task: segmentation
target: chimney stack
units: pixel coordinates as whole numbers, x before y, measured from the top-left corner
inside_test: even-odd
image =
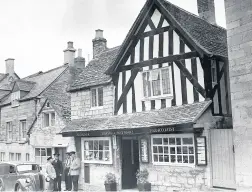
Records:
[[[78,57],[74,59],[74,64],[76,68],[84,68],[85,66],[85,58],[82,57],[82,49],[78,49]]]
[[[68,64],[67,63],[71,66],[75,65],[74,64],[75,52],[76,51],[73,46],[73,42],[69,41],[67,44],[67,49],[66,49],[62,52],[64,52],[64,64]]]
[[[15,73],[14,68],[14,59],[13,58],[9,58],[5,60],[6,64],[6,74],[9,73],[7,74],[11,75]]]
[[[96,34],[95,33],[95,38],[93,40],[93,58],[95,58],[100,54],[107,49],[107,41],[103,36],[103,30],[99,29],[95,30]]]
[[[214,0],[197,0],[198,7],[198,11],[199,17],[207,21],[212,24],[216,24],[215,9]]]

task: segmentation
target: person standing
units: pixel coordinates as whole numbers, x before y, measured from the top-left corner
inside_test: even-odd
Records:
[[[48,157],[47,160],[46,169],[46,173],[47,177],[45,177],[49,180],[47,180],[49,183],[47,191],[53,191],[54,189],[54,181],[56,177],[56,172],[52,164],[53,160],[53,158],[52,157]]]
[[[67,152],[66,155],[65,168],[64,172],[65,178],[65,185],[66,187],[65,191],[70,191],[72,190],[72,186],[71,175],[70,177],[69,173],[71,162],[71,157],[69,152]]]
[[[54,161],[52,163],[53,167],[54,166],[56,173],[56,179],[54,181],[54,191],[61,191],[61,179],[63,171],[63,167],[62,163],[59,159],[59,155],[60,154],[56,153],[54,155]]]
[[[80,163],[80,159],[76,156],[76,152],[74,151],[71,152],[72,162],[70,166],[70,173],[69,171],[72,181],[73,187],[73,191],[78,191],[78,183],[80,171],[81,166]]]

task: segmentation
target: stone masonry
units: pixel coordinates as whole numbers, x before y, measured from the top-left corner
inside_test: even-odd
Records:
[[[252,0],[225,0],[226,16],[229,54],[231,95],[232,105],[235,150],[236,172],[236,177],[237,191],[252,191],[252,185],[251,181],[252,177],[252,162],[251,164],[252,156],[252,111],[252,64],[251,66],[252,58]]]

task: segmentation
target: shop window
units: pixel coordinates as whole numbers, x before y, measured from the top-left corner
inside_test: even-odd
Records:
[[[170,76],[169,67],[165,67],[165,68],[150,70],[151,71],[146,71],[142,73],[143,77],[143,89],[144,93],[143,93],[145,98],[158,97],[162,97],[169,96],[172,94],[171,91],[171,85]]]
[[[20,141],[26,138],[26,120],[21,120],[19,123],[19,139]]]
[[[97,88],[91,89],[91,107],[102,107],[103,105],[103,89],[104,88],[101,87]]]
[[[172,164],[183,165],[181,164],[190,165],[194,165],[195,163],[195,154],[194,139],[193,135],[189,134],[184,134],[170,135],[165,134],[161,135],[152,135],[152,160],[154,164]]]
[[[46,127],[55,126],[55,112],[45,112],[41,115],[43,115],[43,120],[42,124],[43,122],[43,127]]]
[[[52,156],[52,149],[50,148],[35,148],[35,162],[40,165],[45,165],[47,161],[47,158],[51,156]]]
[[[94,163],[107,164],[111,164],[112,162],[112,156],[111,143],[111,139],[108,137],[101,137],[97,138],[83,138],[82,143],[82,148],[84,152],[83,155],[83,161],[87,163]]]
[[[1,162],[5,161],[5,152],[1,152],[0,155],[0,160]]]

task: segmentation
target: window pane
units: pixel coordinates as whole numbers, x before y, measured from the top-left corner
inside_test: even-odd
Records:
[[[144,97],[147,97],[147,74],[145,71],[143,74],[143,87]]]
[[[152,71],[152,84],[153,96],[156,96],[161,95],[160,82],[160,71],[156,70],[154,71]]]
[[[105,161],[109,161],[110,159],[110,152],[109,151],[105,151],[105,155],[104,159]]]
[[[170,149],[170,153],[173,154],[175,154],[175,147],[171,147]]]
[[[169,162],[169,156],[168,155],[164,155],[164,162]]]
[[[193,147],[189,147],[189,154],[194,154],[194,148]]]
[[[44,127],[48,127],[49,125],[49,114],[45,113],[44,114]]]
[[[166,145],[168,145],[168,138],[164,138],[163,140],[163,144]]]
[[[55,113],[51,113],[51,126],[54,126],[55,124]]]
[[[183,156],[183,163],[188,163],[188,156]]]
[[[162,69],[162,82],[163,94],[170,94],[170,86],[169,77],[170,79],[169,74],[169,68],[164,68],[166,69]]]
[[[155,146],[153,148],[153,153],[158,153],[158,148],[159,147]]]
[[[176,156],[175,155],[171,155],[171,161],[172,163],[176,162]]]
[[[99,160],[103,160],[103,152],[101,151],[99,151]]]
[[[181,150],[182,152],[181,148],[182,147],[177,147],[177,154],[181,154]]]
[[[162,138],[153,138],[153,144],[162,144]]]
[[[92,107],[93,107],[97,106],[96,102],[97,104],[96,97],[96,89],[92,89],[91,92],[91,98],[92,102],[90,103],[92,103]]]
[[[93,146],[93,141],[89,141],[89,150],[93,150],[94,149]]]
[[[163,162],[164,160],[163,155],[159,155],[159,162]]]
[[[183,147],[183,154],[188,154],[188,147]]]
[[[52,152],[51,148],[47,148],[47,156],[52,156]]]
[[[96,141],[98,140],[94,141],[94,150],[98,150],[98,141]]]
[[[164,152],[165,154],[169,154],[169,152],[168,147],[164,147]]]
[[[158,155],[155,154],[154,157],[154,162],[158,162]]]
[[[103,106],[103,88],[98,88],[98,106]]]
[[[194,156],[189,156],[189,163],[194,163]]]
[[[98,151],[94,151],[94,159],[97,160],[99,159],[99,155]]]
[[[84,150],[88,150],[89,148],[89,143],[90,142],[86,141],[84,143]]]
[[[45,148],[42,148],[41,151],[41,156],[46,156],[46,152]]]
[[[109,141],[107,140],[104,141],[104,146],[108,146],[109,148]]]
[[[158,152],[161,153],[163,153],[163,147],[161,146],[158,147]]]
[[[178,163],[182,163],[182,156],[180,155],[178,155],[177,158]]]
[[[185,145],[189,144],[193,144],[193,139],[191,138],[183,138],[183,144]]]
[[[171,145],[175,145],[175,138],[169,138],[169,144]]]
[[[181,138],[176,138],[176,145],[181,145]]]
[[[103,140],[99,141],[99,150],[103,150],[103,141],[101,141]]]
[[[40,149],[39,148],[35,148],[35,156],[40,156]]]

